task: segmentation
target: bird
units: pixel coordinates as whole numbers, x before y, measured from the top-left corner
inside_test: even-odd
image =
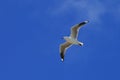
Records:
[[[88,20],[81,22],[77,24],[72,27],[71,28],[71,32],[70,36],[64,36],[63,39],[67,41],[61,44],[60,45],[60,49],[59,47],[61,60],[63,63],[64,59],[65,53],[68,48],[73,45],[76,45],[83,46],[83,42],[81,42],[77,40],[78,36],[79,29],[84,25],[88,23],[90,21],[88,21]]]

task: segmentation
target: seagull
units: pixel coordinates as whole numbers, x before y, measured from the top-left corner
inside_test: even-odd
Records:
[[[60,53],[61,61],[64,61],[64,58],[65,52],[68,48],[74,44],[75,45],[83,46],[83,43],[78,41],[77,39],[79,30],[82,26],[89,22],[87,19],[86,21],[84,21],[80,23],[75,25],[71,28],[71,32],[70,36],[66,36],[62,38],[65,40],[66,40],[66,42],[62,44],[60,44]]]

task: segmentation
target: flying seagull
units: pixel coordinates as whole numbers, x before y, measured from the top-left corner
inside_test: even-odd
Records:
[[[78,45],[83,46],[83,43],[78,41],[77,38],[79,30],[81,27],[82,26],[90,21],[87,20],[85,21],[75,25],[71,28],[71,32],[70,36],[66,36],[62,38],[66,40],[66,42],[60,45],[60,53],[61,61],[64,61],[64,58],[65,52],[67,49],[68,48],[74,44],[74,45]]]

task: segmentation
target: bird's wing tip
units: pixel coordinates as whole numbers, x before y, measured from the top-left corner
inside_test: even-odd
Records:
[[[62,63],[64,60],[65,59],[61,59]]]
[[[83,22],[87,23],[90,22],[88,21],[90,20],[87,20]]]

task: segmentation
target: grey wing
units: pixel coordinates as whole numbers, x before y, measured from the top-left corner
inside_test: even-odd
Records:
[[[60,45],[60,55],[62,62],[64,59],[65,52],[68,47],[70,47],[71,43],[67,42],[66,42]]]
[[[76,39],[78,35],[79,29],[80,27],[89,22],[90,21],[85,21],[83,22],[82,22],[76,25],[71,28],[71,36],[70,34],[71,37]]]

